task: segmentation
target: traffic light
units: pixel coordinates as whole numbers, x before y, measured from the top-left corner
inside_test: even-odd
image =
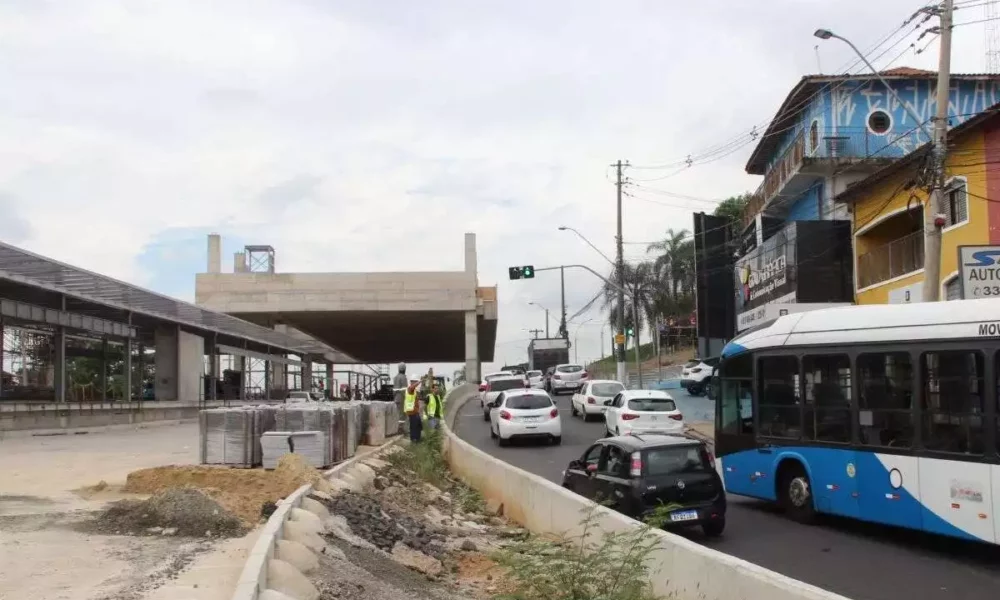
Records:
[[[534,267],[530,265],[526,266],[509,267],[509,276],[510,280],[527,279],[535,278],[535,273]]]
[[[634,335],[634,329],[631,327],[627,327],[626,330],[626,335],[631,337],[632,336]]]

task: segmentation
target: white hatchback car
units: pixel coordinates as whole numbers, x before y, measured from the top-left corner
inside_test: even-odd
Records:
[[[683,416],[677,408],[673,399],[667,392],[659,390],[628,390],[617,395],[609,404],[605,413],[605,428],[608,435],[623,435],[644,433],[679,434],[684,432]]]
[[[549,395],[542,390],[528,389],[502,391],[490,406],[491,437],[495,439],[500,446],[505,446],[513,439],[544,439],[556,445],[561,444],[561,422],[559,410]]]
[[[589,380],[578,393],[574,394],[571,400],[571,411],[573,416],[581,415],[587,422],[593,415],[603,415],[607,409],[605,402],[611,400],[619,393],[625,391],[625,386],[620,382],[613,380]]]
[[[480,398],[484,421],[488,421],[490,412],[489,405],[504,391],[528,388],[528,380],[522,375],[504,375],[491,378],[486,385],[485,391],[480,394]]]
[[[530,370],[525,374],[529,381],[530,387],[536,389],[544,389],[544,381],[543,372],[540,370]]]
[[[680,385],[692,395],[697,396],[705,392],[708,384],[710,383],[714,367],[719,364],[719,358],[709,358],[707,359],[693,359],[685,364],[682,371]]]

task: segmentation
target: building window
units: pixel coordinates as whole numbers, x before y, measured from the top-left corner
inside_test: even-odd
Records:
[[[886,112],[882,110],[876,110],[871,113],[868,118],[868,126],[869,130],[876,134],[881,135],[887,133],[891,128],[892,123],[890,115]]]
[[[924,447],[929,450],[954,453],[981,455],[985,452],[985,441],[983,417],[984,409],[984,358],[979,351],[941,351],[925,353],[922,357],[923,415]]]
[[[960,224],[968,221],[968,210],[967,183],[964,178],[955,178],[948,183],[945,193],[945,201],[942,207],[945,213],[946,227]]]
[[[796,357],[788,356],[762,357],[758,363],[759,424],[761,436],[797,439],[801,438],[801,405],[800,401],[798,361]]]
[[[813,120],[810,127],[809,136],[809,145],[811,153],[815,153],[819,146],[819,142],[818,121]]]
[[[847,443],[851,441],[851,364],[848,355],[809,355],[802,358],[805,393],[805,406],[804,427],[807,439],[822,441]]]
[[[915,432],[912,410],[912,363],[910,355],[904,352],[870,353],[858,355],[857,368],[859,388],[858,419],[860,440],[863,445],[899,448],[911,448]]]
[[[961,279],[956,275],[945,282],[944,287],[944,298],[946,301],[957,300],[961,299]]]

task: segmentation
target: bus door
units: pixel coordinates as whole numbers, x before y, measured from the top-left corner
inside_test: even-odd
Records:
[[[718,464],[727,492],[764,498],[773,498],[773,488],[769,496],[756,473],[767,471],[771,456],[760,453],[755,439],[752,390],[753,386],[752,358],[749,352],[726,359],[720,366],[717,396],[715,433],[716,445],[715,450],[719,459]]]

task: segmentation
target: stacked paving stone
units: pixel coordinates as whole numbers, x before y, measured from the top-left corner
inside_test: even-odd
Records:
[[[202,464],[219,464],[243,467],[264,466],[271,469],[279,457],[288,452],[288,438],[295,433],[294,441],[301,448],[307,462],[318,467],[324,467],[344,461],[353,456],[361,444],[380,445],[397,432],[398,410],[395,404],[383,402],[351,401],[351,402],[263,405],[208,409],[200,412],[200,460]]]

